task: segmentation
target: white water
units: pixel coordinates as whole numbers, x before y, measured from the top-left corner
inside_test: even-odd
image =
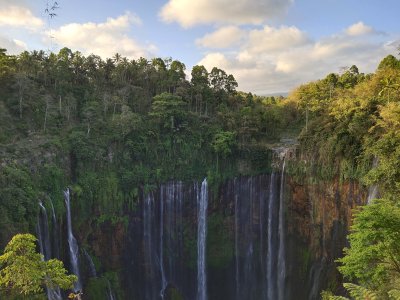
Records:
[[[285,300],[285,284],[286,273],[285,250],[285,234],[284,229],[285,221],[284,216],[285,218],[284,211],[284,177],[286,158],[284,155],[283,160],[282,169],[281,173],[280,192],[279,216],[279,241],[278,264],[278,300]]]
[[[41,215],[39,215],[38,229],[39,241],[40,251],[42,255],[43,253],[44,259],[45,260],[49,260],[51,257],[51,249],[49,233],[49,226],[48,221],[47,212],[45,208],[42,203],[43,202],[39,202],[40,212],[41,210]]]
[[[96,278],[97,276],[97,272],[93,261],[91,257],[87,251],[85,250],[87,249],[83,249],[83,253],[86,258],[88,265],[90,273],[90,277],[92,277]]]
[[[37,227],[38,235],[38,239],[40,248],[40,252],[43,256],[43,259],[47,261],[52,258],[52,252],[49,233],[49,228],[47,212],[41,201],[39,202],[40,210]],[[62,300],[60,289],[58,287],[52,288],[46,287],[47,300]]]
[[[160,296],[162,300],[164,300],[164,296],[165,290],[167,286],[167,282],[164,267],[164,202],[164,191],[162,188],[160,191],[160,260],[161,283],[161,287]]]
[[[272,236],[273,234],[273,225],[272,221],[274,216],[273,214],[274,210],[275,190],[274,186],[275,180],[275,173],[273,172],[270,179],[269,197],[268,202],[268,236],[267,259],[267,280],[268,290],[267,294],[269,300],[275,300],[275,290],[274,281],[273,274],[274,276],[273,268],[274,258],[273,251],[274,247],[273,242],[274,240]]]
[[[207,179],[204,179],[202,183],[201,188],[200,194],[198,198],[198,233],[197,248],[198,252],[197,265],[197,282],[198,280],[197,300],[207,300],[207,291],[206,268],[206,246],[207,224],[207,214],[208,198],[207,183]]]
[[[372,200],[378,197],[378,193],[379,193],[378,189],[378,185],[376,184],[374,184],[370,186],[368,190],[367,203],[368,204],[370,204]],[[378,165],[378,158],[376,157],[374,157],[372,165],[372,169],[376,168]]]
[[[114,300],[116,299],[112,290],[111,285],[109,280],[107,280],[107,300]]]
[[[73,234],[72,229],[71,215],[70,206],[70,191],[68,187],[64,192],[64,197],[66,206],[67,214],[67,228],[68,238],[69,250],[70,262],[72,270],[72,273],[76,275],[78,278],[77,282],[74,285],[74,290],[75,292],[80,291],[82,290],[82,286],[81,282],[79,266],[79,260],[78,256],[79,254],[79,250],[77,242]]]
[[[237,300],[241,300],[237,298],[240,296],[240,284],[239,263],[239,244],[238,246],[239,240],[239,213],[238,200],[238,196],[235,192],[234,196],[235,202],[235,265],[236,290],[236,294]],[[234,182],[234,187],[236,186],[236,182],[237,180],[235,177]]]
[[[50,202],[52,211],[52,237],[53,241],[52,248],[52,253],[54,258],[59,258],[59,239],[58,226],[55,212],[53,204],[50,198]]]

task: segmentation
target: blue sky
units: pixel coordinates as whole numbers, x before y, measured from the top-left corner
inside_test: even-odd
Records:
[[[56,17],[48,21],[44,12],[47,0],[0,0],[0,46],[8,49],[9,53],[16,54],[24,50],[47,49],[54,51],[65,46],[86,54],[94,53],[104,57],[111,57],[116,52],[133,59],[141,57],[171,57],[186,63],[188,75],[193,65],[204,64],[209,71],[215,65],[234,75],[239,84],[239,89],[259,94],[286,92],[302,83],[320,78],[331,72],[338,72],[343,68],[356,64],[362,72],[373,72],[378,62],[388,54],[398,54],[397,48],[400,44],[400,22],[398,16],[400,1],[396,0],[318,0],[204,0],[96,1],[58,0],[59,6]]]

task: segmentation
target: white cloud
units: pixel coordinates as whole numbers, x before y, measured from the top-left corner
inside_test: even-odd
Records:
[[[357,65],[362,73],[373,72],[382,58],[387,55],[395,52],[397,43],[389,42],[381,36],[378,40],[376,36],[370,37],[366,36],[350,35],[344,32],[314,41],[308,38],[305,33],[294,27],[271,28],[266,26],[263,30],[247,30],[246,43],[236,51],[209,53],[199,62],[209,70],[215,66],[220,68],[234,75],[238,82],[240,90],[254,92],[258,94],[265,94],[279,92],[286,92],[302,83],[322,78],[332,72],[339,72],[340,68],[346,66]]]
[[[170,0],[163,7],[160,12],[161,19],[166,22],[176,22],[185,28],[200,24],[224,24],[228,23],[233,24],[260,24],[268,18],[274,18],[282,15],[294,0],[239,0],[235,1],[227,0]]]
[[[7,49],[7,54],[14,54],[14,55],[18,54],[27,49],[27,47],[25,43],[19,40],[13,39],[9,39],[8,37],[2,36],[0,34],[0,42],[1,48],[3,48]]]
[[[50,33],[55,38],[57,43],[70,48],[79,50],[86,54],[94,53],[103,57],[111,57],[117,52],[122,55],[131,58],[137,58],[141,56],[147,56],[150,52],[155,51],[155,46],[151,45],[142,45],[128,35],[131,25],[141,25],[141,21],[139,17],[129,12],[116,18],[109,18],[103,23],[95,23],[91,22],[85,23],[72,23],[64,25]]]
[[[227,48],[236,45],[241,41],[245,34],[245,32],[239,28],[235,26],[225,26],[227,27],[222,27],[212,33],[207,34],[201,38],[196,40],[196,44],[203,47],[214,48]]]
[[[0,9],[0,26],[5,27],[3,26],[20,27],[33,30],[43,27],[44,23],[42,19],[35,17],[29,8],[20,6],[12,5],[2,5]]]
[[[255,53],[259,53],[279,51],[284,51],[289,48],[301,46],[306,44],[310,41],[306,33],[293,26],[289,27],[284,26],[279,28],[276,28],[268,26],[263,26],[265,27],[261,30],[256,29],[249,32],[249,41],[247,46],[250,52]]]
[[[371,27],[366,25],[362,22],[361,21],[359,22],[354,24],[348,27],[345,31],[348,35],[355,36],[365,35],[367,34],[376,33],[376,31]]]

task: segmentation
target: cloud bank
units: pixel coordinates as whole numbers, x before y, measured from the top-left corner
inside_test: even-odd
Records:
[[[235,1],[227,0],[170,0],[162,8],[160,12],[160,18],[167,23],[176,22],[186,28],[201,24],[260,24],[268,18],[275,18],[280,16],[285,13],[287,9],[294,0],[239,0]]]
[[[227,50],[213,51],[212,47],[197,64],[205,66],[209,70],[215,66],[221,68],[234,75],[238,82],[240,90],[254,92],[258,94],[266,94],[280,92],[286,92],[302,83],[321,78],[332,72],[339,72],[341,67],[349,67],[354,64],[358,66],[361,72],[373,72],[382,58],[387,55],[394,53],[396,43],[382,39],[382,35],[371,27],[359,22],[348,27],[341,32],[316,40],[309,37],[307,33],[295,27],[288,27],[284,26],[276,28],[268,26],[258,29],[241,30],[243,44],[235,50]],[[201,39],[203,46],[208,44],[203,42],[213,36],[212,32]],[[228,45],[232,37],[228,36],[226,40]],[[219,40],[219,44],[223,45],[225,41]],[[215,35],[222,37],[217,30]]]
[[[35,30],[39,29],[44,26],[43,20],[35,16],[34,15],[29,8],[5,3],[5,4],[1,6],[0,11],[0,27],[18,27],[31,30]]]
[[[79,50],[85,54],[93,53],[104,58],[111,57],[116,53],[118,53],[129,58],[138,58],[142,56],[148,56],[157,49],[152,45],[142,45],[128,35],[131,26],[140,26],[142,22],[139,17],[127,11],[125,14],[115,18],[109,18],[103,23],[95,23],[91,22],[83,23],[72,23],[64,25],[55,30],[50,33],[55,39],[57,43],[63,46]]]

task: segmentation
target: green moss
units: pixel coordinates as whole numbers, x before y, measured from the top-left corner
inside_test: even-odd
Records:
[[[207,262],[208,266],[216,268],[222,268],[227,267],[233,258],[234,252],[234,243],[232,231],[232,220],[226,216],[222,214],[218,213],[213,213],[208,216],[207,222],[208,220],[207,251]]]

